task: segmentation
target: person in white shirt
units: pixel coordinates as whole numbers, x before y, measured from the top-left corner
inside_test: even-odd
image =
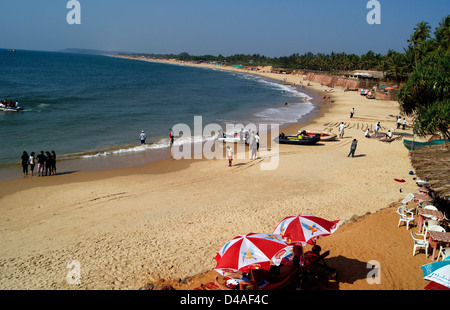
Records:
[[[233,149],[229,146],[225,147],[227,148],[227,156],[229,164],[228,166],[230,167],[232,166],[233,154],[234,154]]]
[[[380,128],[380,122],[377,122],[374,128],[375,133],[375,137],[376,136]]]
[[[146,135],[144,131],[145,130],[142,130],[139,136],[139,137],[141,144],[145,144]]]
[[[341,124],[339,126],[339,138],[343,138],[344,134],[344,130],[345,126],[343,122],[341,122]]]

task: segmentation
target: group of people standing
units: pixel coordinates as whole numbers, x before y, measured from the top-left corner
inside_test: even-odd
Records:
[[[37,165],[38,176],[56,175],[56,155],[55,151],[50,151],[52,152],[46,151],[47,152],[42,151],[36,156],[34,152],[29,155],[25,150],[21,158],[23,173],[24,177],[27,177],[30,171],[30,176],[33,176],[35,167]]]
[[[399,127],[402,126],[402,129],[405,130],[406,128],[406,123],[407,123],[405,118],[403,118],[403,122],[400,116],[396,116],[397,120],[397,129],[401,128]]]
[[[258,132],[251,131],[251,133],[248,131],[244,133],[242,128],[239,134],[240,141],[239,139],[239,144],[245,144],[249,146],[249,150],[251,151],[251,155],[250,159],[255,160],[253,159],[257,159],[257,153],[259,149],[260,141],[260,137]],[[232,168],[232,163],[234,155],[234,152],[232,147],[228,146],[226,148],[226,153],[228,161],[228,166]],[[224,137],[225,137],[225,133],[222,133]],[[245,142],[244,140],[245,137]]]

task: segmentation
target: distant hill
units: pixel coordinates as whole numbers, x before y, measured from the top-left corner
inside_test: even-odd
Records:
[[[112,51],[105,51],[90,49],[71,48],[67,48],[59,51],[58,52],[66,53],[81,54],[102,55],[108,55],[127,54],[133,54],[128,52]]]

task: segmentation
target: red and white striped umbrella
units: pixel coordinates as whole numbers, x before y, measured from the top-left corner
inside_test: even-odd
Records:
[[[277,234],[282,235],[285,241],[289,244],[295,244],[303,246],[307,244],[315,244],[318,237],[332,234],[340,225],[340,221],[329,221],[322,218],[311,215],[297,215],[293,216],[290,216],[283,219],[274,230],[273,234]]]
[[[236,236],[235,238],[225,244],[216,255],[215,259],[217,263],[215,270],[219,273],[224,276],[231,273],[242,272],[247,272],[253,268],[259,268],[269,270],[271,261],[278,265],[281,260],[282,255],[292,248],[285,242],[280,235],[266,234],[248,233],[250,234]]]

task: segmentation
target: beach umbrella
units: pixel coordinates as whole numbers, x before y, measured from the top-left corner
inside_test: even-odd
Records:
[[[450,290],[450,288],[447,287],[433,281],[429,281],[431,282],[423,289],[428,290]]]
[[[440,285],[450,288],[450,257],[444,259],[446,260],[431,263],[421,266],[421,268],[424,274],[424,279],[429,280],[435,282]]]
[[[248,233],[250,234],[236,236],[235,238],[225,244],[216,255],[215,259],[217,263],[215,270],[220,274],[224,276],[231,273],[245,273],[254,268],[259,268],[269,270],[271,261],[275,264],[279,265],[284,254],[292,248],[283,239],[280,235],[268,234]]]
[[[288,244],[305,246],[307,244],[315,244],[318,237],[332,234],[340,225],[340,221],[329,221],[325,219],[311,215],[296,215],[294,216],[289,216],[283,219],[274,230],[273,234],[278,234],[283,236],[283,238]]]

